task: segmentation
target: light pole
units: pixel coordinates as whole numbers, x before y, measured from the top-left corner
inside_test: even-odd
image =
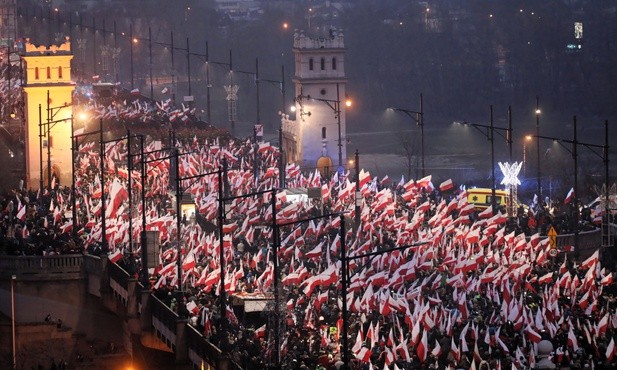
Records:
[[[578,183],[578,146],[581,145],[587,148],[598,157],[602,159],[605,167],[605,185],[608,190],[609,174],[608,166],[609,162],[608,153],[609,153],[608,138],[608,121],[604,121],[605,131],[605,140],[604,145],[586,143],[578,141],[577,124],[577,119],[575,115],[573,118],[573,139],[571,140],[545,136],[536,136],[536,139],[545,139],[555,141],[558,143],[572,155],[574,171],[574,184],[573,188],[574,192],[574,197],[573,201],[574,207],[574,247],[575,253],[578,253],[579,235],[579,230]],[[571,149],[564,145],[564,143],[571,144]],[[602,150],[602,155],[595,150]]]
[[[17,369],[16,364],[16,351],[17,347],[16,340],[16,336],[15,313],[15,306],[14,287],[17,276],[12,274],[11,279],[11,308],[12,330],[12,351],[13,359],[12,357],[13,365],[13,369]]]
[[[491,143],[491,176],[492,186],[491,203],[494,214],[496,211],[496,199],[495,190],[496,186],[495,171],[494,135],[495,131],[506,140],[506,142],[509,146],[509,153],[512,153],[511,145],[512,147],[512,130],[511,121],[510,119],[508,127],[495,127],[493,117],[493,107],[491,104],[490,109],[490,124],[488,125],[474,123],[462,122],[460,124],[473,127],[485,136]],[[505,132],[505,136],[501,131]]]
[[[527,142],[531,141],[532,140],[532,136],[530,135],[526,135],[523,142],[523,168],[524,176],[526,176],[526,162],[527,164],[526,155],[526,150]]]
[[[421,92],[420,97],[420,110],[418,111],[410,110],[401,108],[391,107],[387,109],[403,113],[413,119],[420,128],[421,132],[421,169],[422,177],[425,177],[425,156],[424,133],[424,118],[423,99],[423,95]]]
[[[540,154],[540,117],[541,111],[539,105],[539,98],[540,97],[536,96],[536,108],[535,112],[536,118],[536,139],[537,171],[537,192],[539,201],[541,201],[542,197],[541,179]]]

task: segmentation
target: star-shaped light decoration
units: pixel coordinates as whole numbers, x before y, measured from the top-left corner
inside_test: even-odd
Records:
[[[501,182],[502,185],[508,185],[512,186],[521,185],[519,178],[518,180],[518,175],[522,167],[522,162],[506,163],[498,162],[499,166],[504,176],[503,180]]]

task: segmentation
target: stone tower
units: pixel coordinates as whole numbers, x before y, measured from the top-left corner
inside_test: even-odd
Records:
[[[294,36],[295,76],[294,75],[296,120],[294,125],[284,122],[283,127],[285,136],[283,141],[288,160],[299,163],[306,168],[318,168],[332,171],[346,164],[346,148],[345,135],[346,131],[345,112],[346,80],[345,73],[345,50],[343,34],[340,30],[331,29],[326,37],[311,38],[298,31]]]
[[[67,185],[71,183],[72,171],[72,118],[73,114],[72,95],[75,85],[71,80],[71,61],[73,57],[68,37],[63,44],[49,46],[35,46],[27,39],[22,57],[25,68],[25,83],[23,87],[25,98],[25,155],[27,186],[33,189],[38,189],[41,185],[46,186],[50,175],[62,184]]]

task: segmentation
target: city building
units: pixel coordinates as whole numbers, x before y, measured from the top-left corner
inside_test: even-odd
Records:
[[[306,169],[318,167],[323,171],[327,172],[344,166],[346,159],[346,144],[344,137],[346,132],[345,109],[346,83],[345,70],[345,50],[343,33],[335,29],[331,29],[326,37],[310,37],[299,31],[294,36],[295,74],[294,78],[295,94],[295,122],[283,117],[283,149],[287,155],[287,161],[299,163]]]
[[[71,141],[72,113],[72,95],[75,85],[71,80],[71,60],[73,56],[71,51],[70,42],[68,38],[61,45],[37,46],[26,40],[23,56],[25,83],[23,87],[25,99],[25,142],[26,184],[29,188],[38,189],[40,185],[47,186],[53,177],[62,184],[70,184],[72,175]]]

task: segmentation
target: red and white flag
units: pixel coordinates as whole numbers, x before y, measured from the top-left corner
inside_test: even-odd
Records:
[[[440,184],[439,187],[440,191],[443,192],[453,189],[454,186],[452,181],[453,180],[449,179]]]
[[[614,338],[611,338],[611,341],[610,341],[608,346],[607,347],[606,353],[607,361],[610,362],[611,362],[615,354],[616,350],[615,345]]]
[[[564,204],[569,204],[574,198],[574,190],[572,187],[569,192],[568,192],[564,201]]]
[[[423,364],[426,360],[428,355],[428,350],[427,333],[425,329],[423,332],[422,338],[417,347],[417,353],[418,357]]]
[[[582,263],[580,267],[582,268],[580,269],[588,269],[590,268],[598,262],[599,258],[599,251],[596,251],[588,258],[584,261]]]
[[[266,333],[266,324],[264,324],[264,325],[260,327],[255,330],[255,335],[259,338],[264,338]]]
[[[122,259],[122,252],[119,250],[121,249],[116,249],[113,253],[109,254],[108,258],[110,262],[115,263],[116,263]]]

